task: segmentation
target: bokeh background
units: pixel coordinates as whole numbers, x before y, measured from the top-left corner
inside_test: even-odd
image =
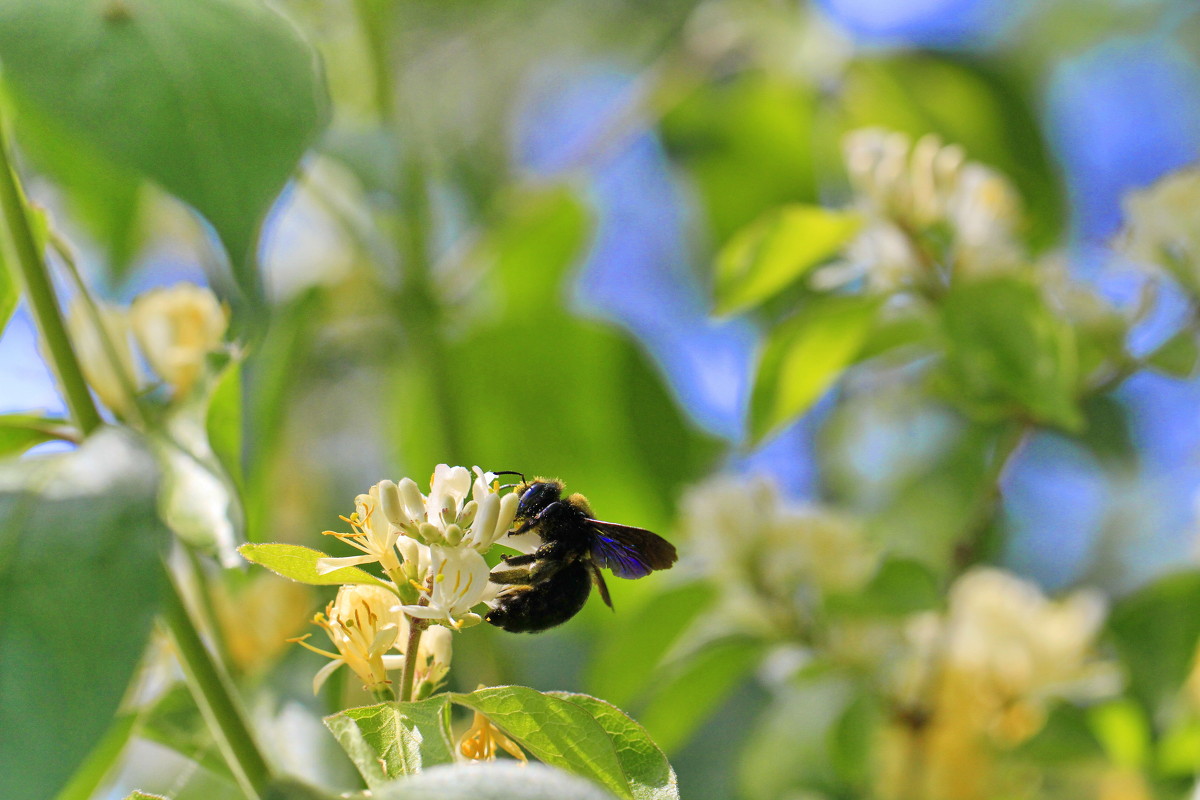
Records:
[[[321,51],[334,105],[331,125],[271,213],[260,252],[275,322],[250,355],[255,372],[248,389],[247,536],[314,544],[366,487],[383,477],[423,477],[440,461],[558,476],[589,496],[601,517],[651,528],[677,540],[677,503],[684,488],[714,472],[767,475],[796,500],[834,500],[912,538],[936,538],[941,504],[954,505],[955,416],[895,386],[843,397],[836,388],[804,418],[764,444],[750,444],[745,421],[759,331],[753,318],[714,318],[709,277],[713,255],[733,232],[782,202],[845,202],[838,141],[843,130],[877,123],[917,134],[931,130],[1012,176],[1022,191],[1040,248],[1061,250],[1073,274],[1124,307],[1136,302],[1146,275],[1111,246],[1123,222],[1121,197],[1200,156],[1200,7],[1189,0],[824,0],[812,3],[727,0],[471,2],[399,2],[375,34],[395,42],[391,87],[379,88],[370,46],[347,1],[283,0],[276,4]],[[1001,564],[1055,592],[1087,583],[1121,595],[1196,559],[1200,465],[1200,381],[1139,372],[1116,392],[1103,423],[1081,438],[1043,432],[1027,443],[1003,477]],[[453,679],[457,687],[518,681],[542,689],[589,690],[639,711],[639,685],[613,674],[645,675],[629,627],[651,625],[673,579],[614,585],[615,617],[596,602],[564,628],[531,638],[475,628],[459,637]],[[134,223],[115,239],[73,189],[29,149],[30,192],[79,248],[81,266],[101,294],[119,303],[152,286],[209,281],[214,251],[206,228],[165,194],[143,186]],[[313,779],[348,773],[316,719],[330,710],[307,689],[317,658],[282,644],[325,599],[314,593],[262,590],[247,576],[233,604],[262,603],[263,631],[230,635],[247,682],[271,681],[255,712],[282,760]],[[697,701],[699,719],[668,735],[684,798],[761,796],[729,763],[729,750],[762,744],[763,674],[735,671]],[[0,337],[0,411],[64,412],[23,307]],[[426,169],[429,276],[414,284],[392,243],[400,172],[415,161]],[[181,797],[215,796],[229,787],[197,768],[180,779],[179,756],[145,740],[112,795],[155,774]],[[1177,329],[1188,308],[1167,289],[1154,314],[1135,329],[1131,349],[1145,353]],[[396,126],[385,130],[375,118],[388,105]]]

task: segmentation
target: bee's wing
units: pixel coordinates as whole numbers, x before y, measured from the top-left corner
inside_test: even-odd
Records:
[[[589,565],[593,580],[597,587],[604,603],[611,609],[614,609],[608,589],[602,573],[596,563],[593,560]]]
[[[592,519],[588,519],[594,530],[591,552],[594,562],[609,569],[618,577],[633,579],[644,577],[654,570],[667,569],[677,560],[676,548],[663,538],[648,530]]]

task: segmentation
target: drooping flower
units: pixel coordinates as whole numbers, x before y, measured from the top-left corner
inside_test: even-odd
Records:
[[[403,622],[400,616],[395,595],[381,587],[369,585],[345,585],[340,588],[336,599],[327,605],[326,612],[316,614],[312,622],[324,630],[337,652],[320,649],[306,642],[307,636],[294,640],[310,650],[332,660],[314,676],[313,689],[315,694],[331,674],[343,664],[348,665],[359,677],[368,691],[373,691],[390,684],[386,672],[403,667],[403,655],[387,653],[397,642]]]
[[[458,751],[468,759],[480,761],[495,761],[498,749],[502,749],[509,754],[522,762],[527,762],[527,758],[519,746],[502,732],[481,712],[476,711],[471,727],[458,740]]]
[[[170,287],[152,289],[135,298],[130,309],[131,324],[141,350],[151,367],[173,390],[176,397],[186,394],[202,373],[207,355],[219,348],[228,324],[228,313],[209,289],[188,283],[182,283]]]
[[[130,319],[123,309],[100,303],[93,309],[82,299],[76,298],[69,306],[66,322],[83,371],[88,383],[104,405],[124,419],[133,409],[134,395],[140,388],[140,373],[135,362],[130,336]]]

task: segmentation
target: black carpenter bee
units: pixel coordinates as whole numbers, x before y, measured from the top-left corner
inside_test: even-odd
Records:
[[[597,520],[582,494],[562,495],[564,484],[559,480],[540,478],[528,481],[519,473],[498,473],[520,475],[522,482],[514,489],[521,494],[510,536],[533,531],[541,540],[541,545],[531,554],[504,557],[508,569],[493,572],[489,580],[505,586],[485,620],[510,632],[536,632],[556,626],[576,615],[584,606],[594,581],[605,604],[613,606],[600,567],[608,568],[617,577],[632,579],[644,577],[653,571],[670,568],[678,558],[674,545],[649,530]]]

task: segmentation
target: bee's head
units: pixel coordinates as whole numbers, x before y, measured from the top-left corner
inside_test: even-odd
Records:
[[[515,491],[520,491],[520,498],[515,517],[519,520],[532,518],[549,505],[559,500],[564,486],[562,482],[554,479],[536,478],[532,481],[524,484]]]

